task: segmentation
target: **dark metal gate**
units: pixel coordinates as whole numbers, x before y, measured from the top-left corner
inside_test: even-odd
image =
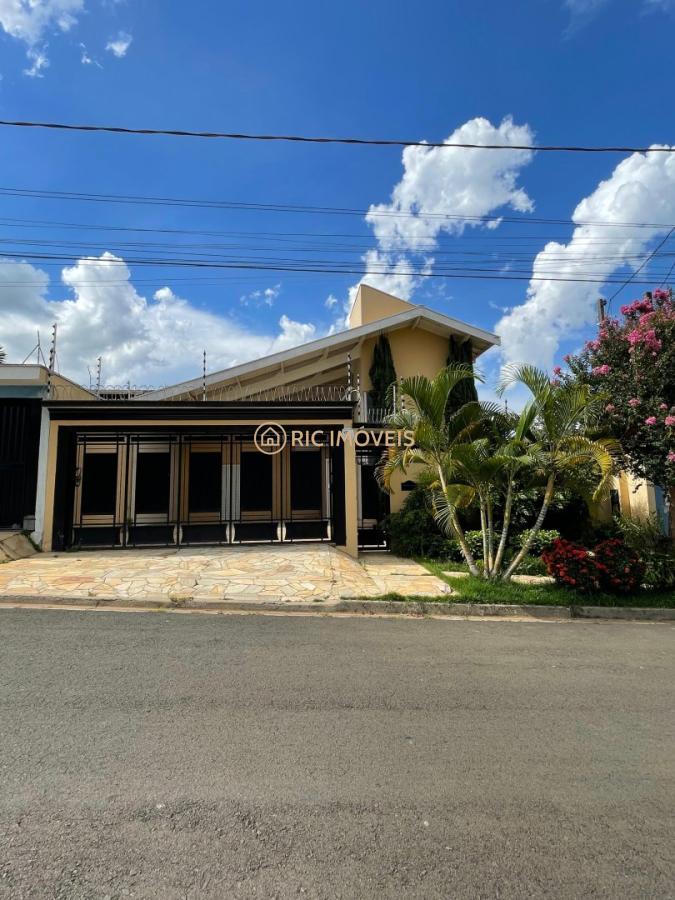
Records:
[[[253,433],[78,433],[75,440],[75,472],[72,505],[72,526],[67,530],[66,545],[77,547],[116,547],[218,545],[264,542],[334,541],[334,455],[328,441],[307,447],[286,447],[278,453],[266,455],[253,443]]]
[[[365,449],[358,449],[356,455],[357,460],[358,502],[358,550],[380,550],[388,548],[388,539],[383,527],[383,521],[390,510],[390,502],[389,495],[380,488],[376,476],[376,468],[381,458],[381,452]]]
[[[1,399],[0,404],[0,528],[22,528],[26,517],[34,517],[39,445],[40,421],[40,400],[9,400]]]

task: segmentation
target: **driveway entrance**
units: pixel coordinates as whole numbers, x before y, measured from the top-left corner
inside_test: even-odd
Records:
[[[40,554],[0,566],[0,598],[38,597],[59,599],[144,602],[189,601],[202,604],[227,600],[257,602],[266,600],[292,603],[313,601],[336,602],[343,597],[370,596],[391,592],[435,596],[448,590],[445,583],[414,562],[379,553],[366,554],[358,561],[329,544],[280,545],[216,548],[171,548],[118,551],[98,551]]]

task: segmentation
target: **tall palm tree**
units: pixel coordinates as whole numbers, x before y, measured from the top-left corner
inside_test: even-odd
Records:
[[[527,539],[508,565],[502,577],[508,581],[528,552],[536,535],[543,524],[556,488],[579,466],[591,464],[597,473],[597,483],[593,496],[595,500],[601,499],[609,491],[615,460],[622,450],[616,440],[597,436],[600,419],[606,400],[601,397],[592,397],[588,386],[575,381],[555,382],[543,371],[527,364],[506,368],[499,391],[503,393],[512,384],[522,384],[530,391],[531,397],[521,414],[516,435],[525,446],[529,465],[545,477],[544,495],[538,515]]]
[[[598,476],[594,498],[599,499],[609,488],[619,445],[615,440],[596,436],[596,429],[604,402],[592,397],[586,385],[551,382],[546,373],[531,366],[516,366],[506,371],[501,390],[517,381],[527,387],[532,395],[519,416],[508,416],[495,405],[470,401],[446,419],[447,396],[462,379],[473,377],[467,366],[451,365],[431,380],[421,376],[403,380],[399,386],[402,408],[388,419],[389,427],[413,431],[413,447],[390,448],[378,471],[383,488],[390,489],[392,473],[414,466],[421,469],[421,481],[431,492],[435,518],[446,531],[455,533],[471,574],[481,575],[458,518],[458,510],[476,503],[480,512],[483,541],[483,574],[485,578],[509,580],[528,552],[545,519],[555,491],[578,466],[592,464]],[[542,505],[527,540],[508,564],[504,563],[515,493],[524,475],[545,485]],[[504,500],[501,529],[494,520],[495,500]]]
[[[442,370],[432,380],[420,375],[402,379],[398,387],[401,406],[386,421],[390,428],[414,433],[414,446],[390,447],[377,470],[378,478],[385,490],[391,490],[391,478],[395,471],[405,472],[411,467],[420,467],[426,476],[425,481],[436,499],[443,498],[437,507],[446,510],[447,524],[456,536],[471,573],[479,576],[479,569],[468,545],[456,511],[473,500],[473,493],[468,485],[448,483],[449,464],[456,448],[467,443],[480,427],[484,414],[480,402],[467,403],[446,418],[446,408],[449,395],[462,380],[476,377],[469,366],[462,364],[453,364]]]

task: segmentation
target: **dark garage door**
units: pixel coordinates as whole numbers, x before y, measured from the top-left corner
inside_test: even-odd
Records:
[[[36,490],[41,404],[39,400],[14,400],[0,399],[0,528],[22,527],[24,517],[34,515]]]

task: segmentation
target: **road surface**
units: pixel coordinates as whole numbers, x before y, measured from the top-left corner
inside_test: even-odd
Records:
[[[0,610],[0,898],[189,898],[268,897],[357,898],[673,897],[674,808],[675,627],[668,624],[533,623],[145,613]]]

